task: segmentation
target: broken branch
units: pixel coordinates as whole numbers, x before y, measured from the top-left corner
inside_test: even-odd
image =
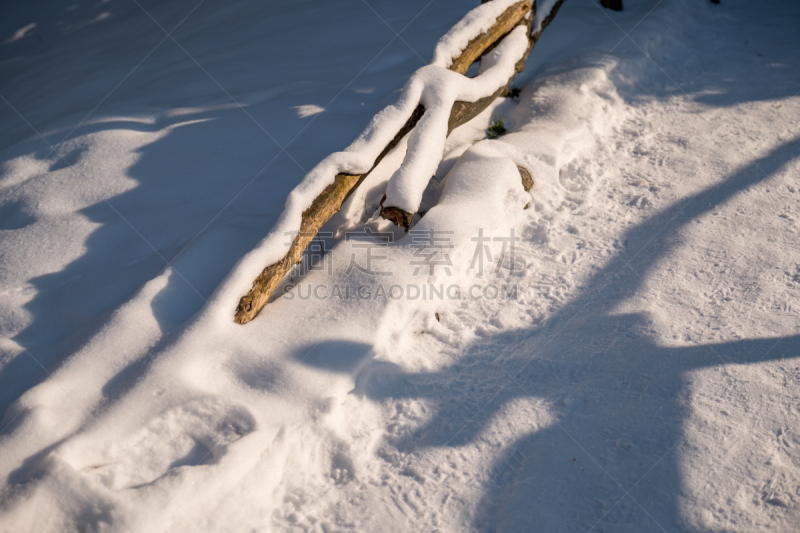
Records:
[[[301,260],[304,250],[326,222],[338,211],[349,196],[386,155],[414,128],[424,113],[424,107],[420,105],[413,112],[404,125],[376,159],[371,168],[363,174],[337,174],[334,179],[303,213],[300,231],[295,236],[286,255],[279,261],[266,267],[254,281],[251,290],[241,298],[236,310],[235,323],[244,324],[252,320],[268,301],[269,297],[292,266]],[[448,68],[464,75],[471,64],[519,25],[525,23],[525,15],[530,12],[528,25],[534,14],[530,0],[521,0],[505,10],[488,30],[471,40],[458,57],[453,60]],[[488,99],[482,99],[472,105],[484,106],[478,111],[474,112],[477,107],[466,106],[454,120],[451,115],[448,132],[471,119],[488,106],[502,91],[507,89],[507,84]],[[518,63],[517,72],[522,68]],[[398,219],[401,224],[406,220]]]

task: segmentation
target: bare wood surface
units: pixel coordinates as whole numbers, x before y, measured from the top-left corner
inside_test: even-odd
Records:
[[[451,114],[448,129],[448,135],[457,127],[467,122],[485,110],[496,98],[509,92],[509,85],[514,76],[512,76],[504,86],[500,88],[491,96],[480,99],[475,102],[465,102],[459,101],[455,102]],[[530,25],[535,14],[535,8],[528,21],[530,38],[528,48],[516,66],[515,74],[524,70],[525,63],[535,45],[538,41],[545,28],[550,24],[565,0],[559,0],[553,7],[548,15],[543,19],[540,30],[530,35]]]
[[[488,31],[471,40],[458,58],[454,59],[449,69],[464,75],[471,65],[483,55],[488,52],[493,45],[499,43],[502,39],[522,22],[525,14],[531,11],[531,0],[523,0],[511,6],[498,17],[496,22]]]
[[[266,267],[254,281],[251,290],[240,299],[235,315],[235,323],[244,324],[252,320],[269,300],[270,296],[283,278],[295,264],[301,260],[305,249],[326,222],[338,211],[349,196],[386,155],[397,145],[404,136],[414,128],[424,112],[424,107],[418,106],[401,129],[380,154],[370,170],[363,174],[338,174],[332,183],[315,199],[310,207],[303,213],[300,231],[294,238],[288,252],[281,260]],[[473,62],[516,27],[523,23],[525,14],[531,10],[531,0],[521,0],[504,11],[490,29],[470,42],[460,56],[453,61],[449,69],[464,75]],[[456,127],[473,118],[467,110],[461,114],[467,118],[449,128],[448,134]],[[399,222],[404,223],[408,214],[397,213]],[[487,102],[481,111],[501,93],[498,92]]]
[[[456,128],[468,122],[477,116],[490,106],[493,101],[500,96],[508,94],[510,83],[515,75],[523,70],[525,63],[541,32],[550,22],[564,0],[560,0],[553,8],[543,22],[540,31],[536,33],[535,38],[530,33],[532,21],[535,14],[535,5],[531,12],[531,16],[526,20],[522,18],[493,44],[497,43],[518,25],[527,24],[529,29],[529,44],[523,56],[515,66],[515,72],[504,85],[500,87],[491,95],[472,102],[456,101],[453,106],[448,123],[448,135]],[[381,215],[384,219],[389,220],[408,231],[413,214],[396,207],[382,208]],[[494,47],[490,45],[485,49],[486,53]],[[527,174],[532,187],[533,180]],[[525,184],[525,176],[523,175],[523,184]]]
[[[294,238],[287,253],[281,261],[272,264],[265,268],[253,283],[251,290],[241,298],[236,310],[235,323],[244,324],[253,319],[268,301],[270,296],[283,278],[295,264],[299,262],[307,245],[311,242],[325,223],[338,212],[346,199],[378,164],[418,122],[424,112],[424,107],[418,106],[404,126],[384,149],[368,172],[363,174],[337,174],[333,183],[326,187],[322,192],[303,213],[300,231]]]
[[[527,169],[521,166],[517,166],[519,172],[521,177],[522,184],[525,191],[530,191],[534,184],[534,182],[531,175]]]
[[[454,103],[448,124],[448,135],[456,128],[471,120],[487,109],[496,98],[507,95],[509,91],[509,86],[514,76],[512,76],[506,83],[491,95],[480,99],[474,102],[468,102],[458,101]],[[529,29],[529,45],[523,56],[516,65],[515,75],[523,70],[526,61],[533,48],[538,41],[543,31],[552,21],[565,0],[559,0],[543,20],[538,31],[531,33],[530,29],[535,11],[535,6],[527,22]],[[408,231],[413,214],[404,211],[396,207],[382,208],[381,216]],[[533,185],[532,177],[520,167],[521,176],[525,190],[529,190]],[[491,50],[500,40],[486,48],[485,53]],[[521,18],[516,25],[524,23]],[[509,29],[509,31],[513,30],[516,26]]]
[[[516,64],[514,73],[505,84],[497,89],[493,94],[473,102],[455,101],[448,122],[448,136],[456,128],[470,121],[486,109],[497,98],[508,93],[510,83],[514,76],[523,70],[525,62],[531,51],[535,42],[529,38],[529,44],[523,56]],[[397,207],[381,207],[381,217],[408,231],[413,217],[413,213],[409,213]],[[520,25],[527,24],[530,32],[530,25],[535,14],[535,4],[531,8],[531,14],[527,21],[523,18],[525,11],[516,21],[513,25],[507,23],[503,26],[506,31],[504,33],[494,32],[495,40],[483,47],[482,54],[488,53],[506,36],[514,29]],[[474,60],[469,63],[459,62],[464,74]],[[514,4],[507,12],[514,8],[519,4]],[[483,33],[478,39],[491,32]]]

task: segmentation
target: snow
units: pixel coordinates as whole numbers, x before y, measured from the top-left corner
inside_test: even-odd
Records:
[[[500,15],[520,0],[501,0],[484,3],[473,9],[440,38],[434,49],[431,65],[447,68],[452,64],[453,59],[457,58],[467,46],[471,40],[488,30]]]
[[[31,23],[16,31],[10,38],[6,40],[3,44],[9,44],[13,42],[21,39],[27,35],[30,31],[36,28],[36,23]]]
[[[537,10],[532,23],[531,31],[532,35],[541,32],[544,19],[549,15],[556,4],[559,0],[542,0],[541,2],[537,1]]]
[[[397,207],[409,213],[417,212],[430,177],[434,174],[442,157],[451,109],[456,101],[472,102],[490,96],[513,76],[516,64],[522,57],[528,46],[527,27],[520,26],[513,30],[482,62],[481,69],[475,78],[469,78],[434,65],[419,70],[411,79],[406,89],[411,94],[418,94],[419,101],[425,106],[426,112],[410,135],[408,143],[408,151],[402,165],[390,180],[386,192],[385,207]]]
[[[456,101],[473,102],[492,94],[513,76],[516,64],[522,57],[528,46],[526,30],[520,26],[512,31],[483,61],[478,76],[471,79],[447,69],[453,58],[458,56],[472,39],[488,29],[496,19],[512,3],[504,0],[482,5],[472,10],[437,42],[432,63],[419,69],[410,77],[397,101],[377,114],[357,139],[343,151],[331,154],[313,168],[288,196],[285,208],[276,225],[259,245],[239,262],[212,299],[222,313],[231,308],[231,297],[245,294],[265,266],[281,261],[288,250],[286,235],[300,231],[303,214],[339,173],[362,174],[370,169],[380,153],[396,135],[419,104],[427,110],[408,140],[410,148],[401,167],[390,180],[386,193],[385,207],[397,207],[411,213],[417,212],[427,184],[441,160],[447,133],[450,111]]]
[[[182,45],[178,48],[135,3],[18,6],[0,22],[2,49],[0,160],[0,406],[0,531],[93,531],[795,531],[800,516],[798,436],[800,251],[798,241],[800,85],[796,3],[771,0],[755,12],[749,2],[627,1],[624,12],[603,11],[591,1],[567,1],[528,59],[519,100],[501,100],[435,147],[414,223],[408,235],[379,218],[379,203],[392,177],[417,151],[410,137],[389,154],[322,231],[327,253],[311,271],[293,273],[255,321],[240,327],[231,320],[250,258],[255,271],[262,269],[263,235],[280,222],[286,199],[315,165],[359,136],[372,117],[403,104],[402,84],[430,68],[421,60],[473,4],[371,2],[374,12],[361,2],[200,5],[175,1],[141,5]],[[420,264],[419,239],[432,230],[445,237],[450,264]],[[490,142],[484,131],[499,114],[510,133]],[[370,253],[385,277],[359,271]],[[524,192],[517,166],[530,170],[535,188]],[[516,286],[516,296],[491,298],[491,289]],[[363,233],[392,233],[392,244]],[[514,236],[514,256],[499,257]],[[360,286],[370,295],[345,301]],[[440,286],[464,299],[431,292]]]

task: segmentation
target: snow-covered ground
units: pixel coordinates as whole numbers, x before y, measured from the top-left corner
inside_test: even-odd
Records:
[[[412,72],[430,62],[436,41],[478,2],[456,1],[239,2],[114,0],[66,3],[49,0],[5,6],[0,22],[0,335],[0,531],[654,531],[729,532],[800,531],[800,3],[784,1],[626,0],[623,12],[601,10],[593,0],[567,0],[527,61],[518,100],[504,100],[452,134],[410,236],[394,231],[391,245],[364,233],[389,231],[375,213],[407,145],[391,153],[324,230],[325,257],[312,257],[255,320],[243,327],[233,323],[237,262],[258,245],[278,219],[290,190],[324,157],[349,145],[377,112],[393,102]],[[494,115],[502,115],[509,133],[495,141],[481,140]],[[525,193],[515,164],[530,166],[536,185]],[[441,255],[433,257],[422,230],[438,232]]]

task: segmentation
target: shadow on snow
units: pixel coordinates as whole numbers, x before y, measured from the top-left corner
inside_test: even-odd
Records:
[[[504,456],[494,464],[492,478],[481,504],[476,527],[514,531],[585,531],[597,524],[597,530],[631,527],[638,531],[684,531],[678,498],[683,497],[678,454],[682,440],[688,374],[695,370],[725,364],[748,364],[800,357],[800,335],[680,347],[661,346],[649,334],[650,319],[645,314],[613,314],[608,311],[640,289],[643,281],[680,242],[675,238],[677,230],[781,169],[800,155],[800,139],[794,139],[728,177],[724,181],[657,214],[627,233],[627,251],[619,254],[587,283],[582,293],[539,328],[499,334],[475,346],[453,366],[434,373],[405,373],[384,362],[385,371],[372,369],[373,382],[357,383],[357,391],[376,401],[405,398],[427,398],[437,411],[432,420],[407,438],[390,443],[408,453],[428,447],[456,447],[472,443],[503,406],[514,399],[527,397],[544,398],[555,410],[555,425],[526,435],[509,445]],[[337,344],[329,351],[324,344],[312,350],[318,355],[302,359],[305,364],[341,371],[363,357],[362,350],[352,346],[353,354],[343,359],[347,347]]]

